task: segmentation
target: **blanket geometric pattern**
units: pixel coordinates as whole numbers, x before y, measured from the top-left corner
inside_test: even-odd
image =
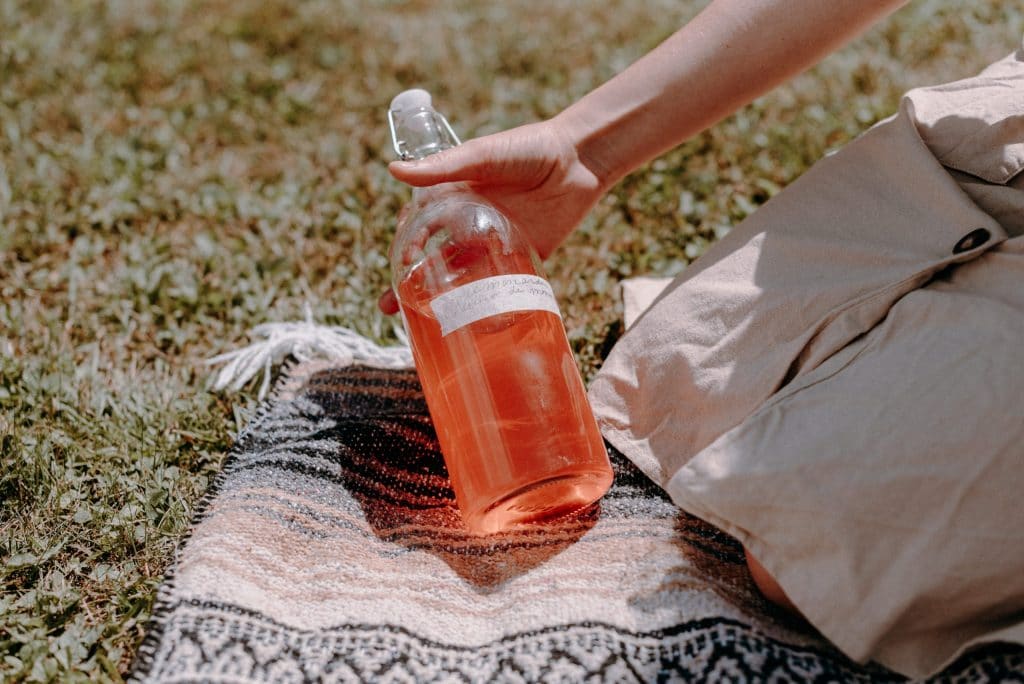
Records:
[[[309,363],[294,368],[238,439],[161,588],[147,637],[139,650],[130,678],[150,682],[203,681],[274,682],[335,681],[583,682],[715,681],[844,682],[903,681],[882,668],[850,662],[804,625],[777,612],[760,597],[747,572],[741,546],[730,537],[682,511],[621,455],[611,451],[616,483],[595,507],[544,526],[488,537],[471,536],[462,528],[415,371],[359,367],[331,368]],[[964,656],[936,678],[936,682],[1024,681],[1024,650],[996,645]]]

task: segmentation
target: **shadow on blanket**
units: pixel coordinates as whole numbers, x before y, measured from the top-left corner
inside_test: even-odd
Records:
[[[348,466],[343,472],[343,482],[361,507],[368,525],[381,540],[431,554],[442,560],[464,580],[483,592],[488,592],[544,563],[576,542],[595,524],[600,515],[599,504],[558,519],[554,535],[551,526],[529,528],[483,537],[473,534],[466,529],[456,506],[447,471],[423,399],[409,384],[410,395],[384,420],[363,419],[338,425],[344,433],[342,458]],[[309,383],[317,389],[309,397],[329,413],[361,412],[379,407],[359,401],[350,402],[344,410],[338,406],[338,397],[352,397],[350,386],[331,384],[339,379],[335,374],[317,375]]]

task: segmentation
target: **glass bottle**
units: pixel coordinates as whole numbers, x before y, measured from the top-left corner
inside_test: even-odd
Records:
[[[539,258],[525,237],[499,210],[464,184],[449,183],[414,189],[412,201],[401,211],[391,253],[393,284],[419,376],[464,523],[473,532],[487,534],[559,517],[595,502],[608,490],[613,477],[604,443],[593,417],[550,284],[543,278]],[[402,160],[420,159],[460,143],[444,117],[434,110],[428,92],[410,89],[393,99],[388,115],[395,150]]]

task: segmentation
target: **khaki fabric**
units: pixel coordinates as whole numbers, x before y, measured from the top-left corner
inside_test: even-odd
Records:
[[[774,577],[810,622],[853,659],[874,660],[910,676],[927,676],[973,643],[990,640],[1024,641],[1024,462],[1024,236],[1024,129],[1024,53],[1016,53],[969,80],[909,92],[897,113],[813,168],[730,233],[666,287],[620,340],[591,386],[590,396],[605,437],[669,492],[676,504],[737,536]]]

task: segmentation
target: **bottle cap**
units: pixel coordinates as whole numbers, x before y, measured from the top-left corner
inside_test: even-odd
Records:
[[[428,109],[432,108],[432,99],[430,94],[425,90],[417,88],[403,91],[394,97],[390,105],[390,110],[394,112],[398,112],[411,109]]]
[[[425,90],[416,88],[403,91],[393,98],[387,114],[393,145],[398,158],[405,161],[423,158],[437,152],[460,144],[458,137],[444,117],[433,109],[431,95]]]

